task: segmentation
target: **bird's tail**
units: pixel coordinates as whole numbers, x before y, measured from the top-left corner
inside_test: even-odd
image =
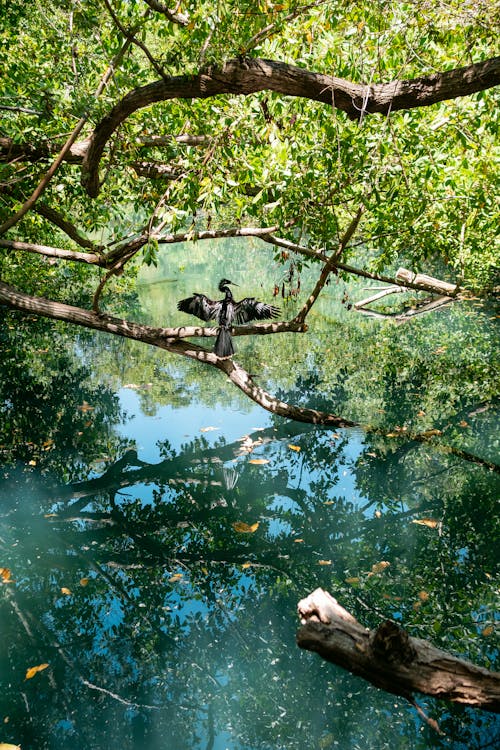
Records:
[[[223,358],[228,358],[234,354],[234,349],[231,336],[228,327],[221,326],[219,330],[215,343],[214,347],[214,351],[217,356]]]

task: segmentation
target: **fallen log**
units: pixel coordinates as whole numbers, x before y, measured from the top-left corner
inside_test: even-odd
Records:
[[[396,274],[395,278],[397,282],[404,286],[415,286],[423,290],[437,294],[455,297],[463,291],[458,284],[452,284],[424,274],[417,274],[405,268],[399,268]]]
[[[412,696],[416,692],[500,714],[500,673],[493,672],[456,657],[433,646],[430,642],[410,636],[394,622],[387,620],[377,628],[369,630],[362,625],[327,592],[319,588],[297,604],[302,626],[297,634],[297,643],[300,648],[316,652],[323,658],[367,680],[377,687],[405,698],[414,704]]]

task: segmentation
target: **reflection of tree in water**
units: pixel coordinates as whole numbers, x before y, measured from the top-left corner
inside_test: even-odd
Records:
[[[111,461],[124,450],[126,443],[114,434],[113,429],[122,417],[116,395],[108,388],[91,384],[90,379],[91,370],[51,323],[42,320],[32,321],[0,308],[0,346],[2,358],[0,364],[0,463],[9,470],[16,465],[30,467],[27,471],[41,471],[44,475],[57,477],[61,482],[88,475],[89,464],[100,459]]]
[[[386,712],[391,711],[395,747],[408,747],[408,709],[344,673],[298,652],[294,644],[296,601],[318,584],[328,588],[367,624],[377,624],[383,616],[401,617],[423,633],[432,633],[432,622],[455,629],[445,642],[457,649],[481,649],[460,619],[487,604],[485,580],[479,559],[460,562],[467,527],[476,512],[462,504],[453,527],[445,515],[442,534],[411,526],[412,516],[443,517],[443,488],[447,487],[448,514],[454,497],[462,492],[469,475],[442,462],[441,471],[454,477],[434,496],[426,490],[425,472],[440,476],[436,459],[416,450],[421,482],[401,483],[408,455],[388,469],[383,495],[377,495],[384,462],[365,446],[355,464],[366,500],[349,497],[339,489],[341,474],[353,464],[345,452],[347,434],[280,423],[280,427],[253,434],[244,442],[211,446],[201,437],[175,451],[165,442],[159,464],[145,464],[131,449],[97,478],[52,487],[41,508],[13,502],[8,522],[0,530],[16,582],[2,602],[2,618],[10,651],[3,656],[2,673],[23,675],[26,667],[49,661],[50,668],[30,683],[12,680],[3,688],[13,724],[23,730],[23,744],[63,747],[109,742],[112,747],[117,726],[130,726],[121,747],[167,746],[175,748],[211,747],[211,738],[227,730],[235,747],[300,747],[339,736],[345,748],[357,743],[382,748],[388,732]],[[469,723],[473,744],[475,715],[446,708],[448,730],[467,738]],[[486,471],[476,468],[484,497],[492,497],[493,488]],[[237,532],[235,523],[257,524],[255,531]],[[8,543],[22,535],[25,543],[19,553]],[[368,462],[380,460],[380,471],[363,472]],[[324,685],[324,707],[319,711],[316,691]],[[384,559],[392,565],[376,574],[372,567]],[[429,747],[426,729],[415,747]],[[445,580],[446,600],[437,593]],[[350,716],[347,738],[345,711]],[[418,597],[425,589],[430,601]],[[95,711],[103,718],[96,727]]]

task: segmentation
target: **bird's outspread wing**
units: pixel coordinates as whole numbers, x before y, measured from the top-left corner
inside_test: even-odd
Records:
[[[179,301],[177,305],[178,310],[194,315],[204,321],[217,320],[220,314],[222,305],[222,301],[213,301],[203,294],[193,293],[193,296]]]
[[[254,298],[245,298],[235,304],[234,322],[241,324],[247,323],[252,320],[259,320],[279,317],[280,311],[278,307],[258,301]]]

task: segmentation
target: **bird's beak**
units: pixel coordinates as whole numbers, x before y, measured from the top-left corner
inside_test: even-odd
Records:
[[[240,286],[234,282],[230,281],[232,282],[229,282],[230,284],[236,286]]]

